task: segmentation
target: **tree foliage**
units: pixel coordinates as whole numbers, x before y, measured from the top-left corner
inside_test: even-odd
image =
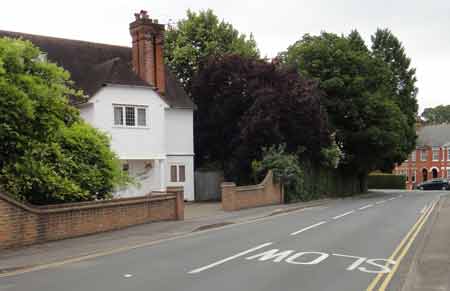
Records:
[[[196,161],[198,166],[218,161],[219,166],[224,169],[226,174],[233,177],[245,177],[250,171],[251,160],[260,159],[262,147],[278,144],[286,144],[286,150],[291,153],[301,152],[312,157],[320,158],[321,148],[330,144],[330,139],[326,114],[321,105],[320,100],[322,93],[317,87],[317,82],[301,78],[294,70],[279,67],[261,60],[234,55],[229,55],[209,59],[193,82],[193,92],[197,98],[197,110],[195,114],[195,135]]]
[[[420,116],[424,119],[427,124],[433,124],[450,123],[450,105],[440,105],[433,108],[426,108]]]
[[[406,117],[408,125],[406,137],[402,142],[408,152],[412,151],[415,147],[416,138],[415,127],[417,116],[418,106],[416,97],[418,92],[418,89],[415,84],[417,80],[415,75],[416,71],[411,65],[411,59],[406,54],[404,47],[397,37],[389,29],[378,29],[372,37],[372,51],[374,55],[384,61],[391,71],[390,78],[391,86],[393,87],[392,98]]]
[[[401,111],[394,94],[392,83],[393,73],[390,67],[380,58],[373,56],[365,44],[357,31],[353,31],[348,37],[324,32],[317,36],[306,35],[280,55],[280,59],[286,64],[295,66],[302,76],[318,80],[321,88],[326,94],[323,99],[330,121],[332,129],[335,133],[337,145],[341,148],[343,154],[341,165],[358,173],[365,173],[376,168],[385,168],[387,160],[390,167],[395,162],[403,161],[410,151],[410,146],[403,141],[408,138],[410,127],[408,123],[409,115]]]
[[[187,18],[181,20],[174,26],[169,26],[166,33],[165,46],[165,54],[169,67],[173,71],[184,86],[187,92],[191,94],[191,82],[192,78],[197,71],[202,60],[211,56],[218,56],[226,54],[237,54],[248,57],[255,57],[259,56],[259,52],[256,46],[256,43],[251,34],[249,37],[238,32],[231,24],[219,19],[212,10],[208,9],[197,13],[189,10],[187,12]],[[191,95],[195,98],[197,96]]]
[[[79,201],[108,197],[115,186],[128,180],[121,173],[117,158],[109,148],[109,139],[104,135],[83,122],[79,116],[78,110],[68,104],[68,96],[82,98],[82,93],[72,89],[69,73],[56,65],[40,59],[41,52],[28,41],[0,38],[0,187],[13,196],[36,204]]]

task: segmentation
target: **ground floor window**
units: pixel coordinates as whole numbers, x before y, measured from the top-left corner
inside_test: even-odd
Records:
[[[171,183],[172,182],[185,182],[185,166],[183,165],[171,165],[170,170]]]
[[[447,169],[447,178],[450,178],[450,169]]]
[[[416,171],[415,168],[412,172],[411,176],[411,180],[414,184],[416,181]]]

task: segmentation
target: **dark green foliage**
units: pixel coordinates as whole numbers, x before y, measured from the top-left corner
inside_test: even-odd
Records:
[[[334,169],[329,167],[325,167],[312,161],[303,160],[301,164],[304,176],[303,190],[310,199],[315,199],[323,197],[341,197],[350,196],[367,192],[367,176],[363,174],[357,174],[351,171],[347,171],[341,168]]]
[[[279,67],[261,60],[233,55],[228,55],[217,58],[211,58],[196,77],[193,83],[193,92],[196,96],[198,109],[195,113],[195,135],[196,163],[198,167],[217,161],[225,171],[226,178],[238,179],[238,182],[247,182],[251,171],[250,165],[253,160],[261,159],[261,148],[275,144],[286,144],[286,151],[290,153],[301,151],[310,156],[320,160],[322,147],[330,145],[330,136],[327,126],[326,114],[320,104],[321,93],[317,88],[317,83],[299,77],[295,71]]]
[[[403,161],[411,149],[410,144],[404,142],[409,136],[411,128],[408,122],[411,116],[401,110],[394,95],[392,83],[393,73],[385,61],[378,57],[374,57],[366,46],[357,32],[353,31],[349,36],[340,36],[325,32],[318,36],[305,35],[302,39],[291,46],[280,57],[283,63],[295,66],[302,75],[320,81],[320,87],[327,94],[321,99],[327,111],[332,129],[335,133],[336,142],[344,154],[339,166],[346,171],[351,171],[357,175],[363,175],[373,169],[391,167],[394,163]]]
[[[297,156],[286,152],[286,144],[276,145],[262,148],[262,159],[259,161],[252,161],[252,169],[257,181],[260,180],[270,170],[272,170],[275,180],[283,185],[285,192],[285,199],[291,200],[295,197],[302,200],[306,200],[302,196],[303,192],[301,187],[303,183],[303,176]]]
[[[189,95],[191,92],[191,82],[192,78],[199,68],[200,63],[205,59],[212,56],[220,56],[226,54],[236,54],[247,57],[258,57],[259,53],[254,39],[238,32],[231,24],[219,20],[212,10],[208,9],[209,10],[197,12],[187,11],[187,18],[180,21],[174,26],[169,26],[166,33],[165,46],[165,54],[168,65],[184,86]],[[196,103],[196,98],[195,93],[191,95]]]
[[[411,65],[411,59],[407,57],[405,50],[402,44],[394,34],[389,29],[378,29],[372,37],[372,51],[374,56],[382,60],[389,68],[391,72],[389,81],[392,87],[391,93],[391,98],[399,107],[404,116],[406,117],[407,125],[404,139],[400,141],[404,152],[391,159],[387,159],[384,169],[390,169],[393,163],[406,158],[407,154],[415,148],[416,138],[415,126],[416,122],[418,107],[416,96],[419,91],[415,84],[417,80],[415,75],[416,71]]]
[[[127,180],[121,173],[117,159],[109,148],[109,138],[81,121],[78,110],[68,104],[68,97],[82,98],[82,94],[72,89],[69,74],[57,65],[40,60],[40,51],[29,42],[4,38],[0,38],[0,185],[3,190],[19,199],[38,204],[89,200],[108,197],[115,186]]]
[[[387,174],[377,174],[373,173],[375,174],[370,174],[368,177],[368,188],[371,189],[405,189],[406,187],[406,177],[401,175]]]
[[[439,105],[439,106],[432,108],[426,108],[421,115],[421,116],[425,121],[428,124],[435,124],[450,123],[450,105]]]

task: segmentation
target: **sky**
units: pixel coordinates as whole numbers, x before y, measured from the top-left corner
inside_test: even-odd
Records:
[[[274,1],[258,0],[212,0],[208,1],[194,0],[128,0],[124,1],[110,0],[69,0],[41,0],[37,1],[15,0],[3,3],[0,12],[0,30],[7,30],[127,46],[131,46],[131,40],[127,26],[134,18],[133,14],[142,9],[147,10],[151,18],[158,19],[160,23],[173,23],[185,17],[187,8],[196,11],[210,8],[222,19],[230,23],[241,32],[247,34],[252,33],[263,56],[273,57],[306,34],[318,34],[322,31],[347,34],[353,29],[357,29],[370,46],[370,36],[379,28],[389,28],[402,42],[417,72],[419,113],[425,108],[450,104],[450,96],[447,87],[450,77],[449,71],[450,65],[450,0],[341,0],[337,1],[327,0],[278,0]]]

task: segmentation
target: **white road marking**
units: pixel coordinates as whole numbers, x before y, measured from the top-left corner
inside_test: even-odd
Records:
[[[192,274],[196,274],[206,270],[214,267],[232,260],[245,255],[252,252],[265,247],[273,244],[273,242],[268,242],[247,250],[226,258],[213,263],[196,269],[192,270],[187,273]]]
[[[322,221],[320,222],[315,224],[302,229],[295,232],[291,233],[291,235],[295,235],[301,233],[305,231],[321,225],[326,223],[326,221]]]
[[[351,271],[355,270],[358,267],[368,259],[364,257],[354,256],[342,254],[333,253],[332,255],[334,256],[350,258],[354,259],[358,259],[356,261],[349,266],[348,266],[346,270]]]
[[[427,208],[427,205],[426,205],[421,209],[420,214],[423,214]]]
[[[391,201],[396,199],[396,197],[395,197],[388,199],[388,201]]]
[[[335,220],[340,218],[346,216],[355,212],[354,210],[350,211],[349,211],[345,213],[338,215],[332,218],[334,219],[335,219]]]
[[[130,278],[134,275],[130,274],[124,274],[123,277],[128,278]]]
[[[307,267],[312,267],[313,265],[317,265],[333,259],[333,257],[343,257],[351,260],[348,265],[343,262],[344,266],[347,271],[358,271],[368,273],[387,273],[391,271],[388,264],[395,265],[395,261],[388,259],[370,259],[366,257],[355,256],[335,253],[330,254],[328,253],[317,251],[304,251],[298,252],[295,250],[291,250],[269,249],[269,250],[258,253],[245,258],[247,260],[254,260],[255,262],[272,263],[279,265],[282,263],[287,263],[293,265]],[[382,261],[385,264],[381,264]]]
[[[382,200],[380,201],[379,201],[375,203],[376,205],[381,204],[386,202],[386,200]]]
[[[373,204],[369,204],[364,206],[363,206],[357,209],[362,210],[372,207],[373,207]]]

